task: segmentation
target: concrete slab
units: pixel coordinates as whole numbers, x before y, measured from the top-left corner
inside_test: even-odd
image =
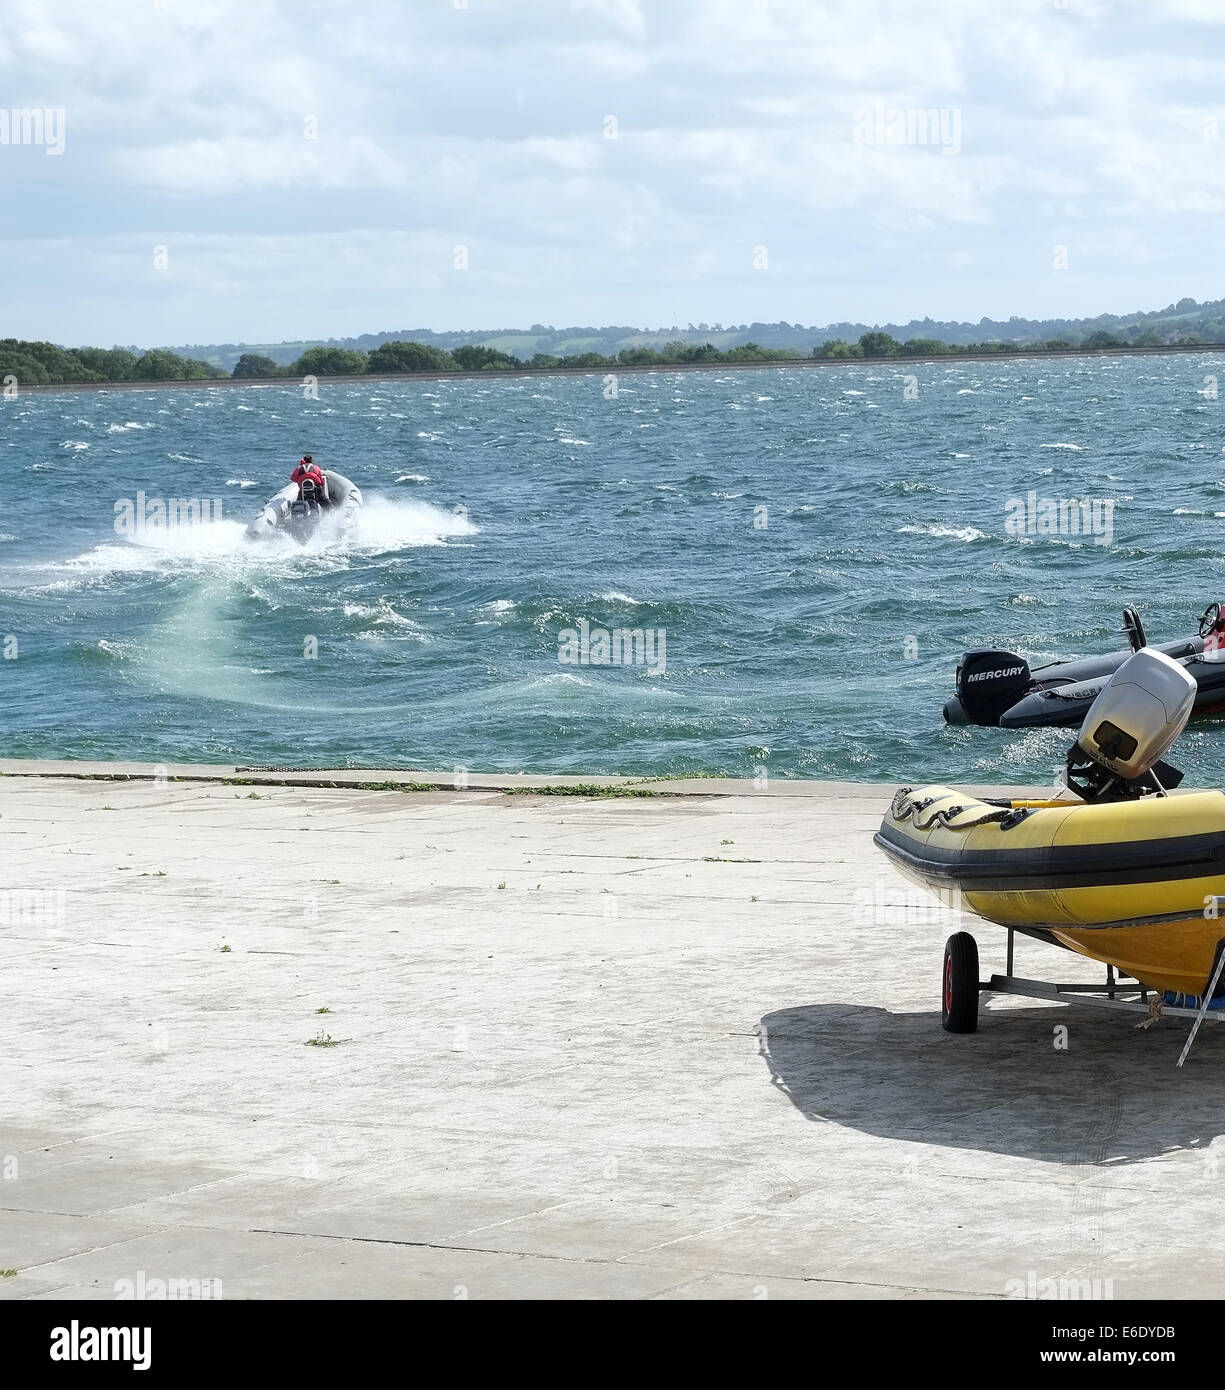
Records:
[[[1008,999],[992,1000],[974,1037],[950,1037],[938,1027],[938,974],[943,937],[960,925],[895,876],[870,842],[893,788],[833,784],[637,783],[631,779],[491,778],[461,790],[370,790],[369,783],[440,786],[450,775],[357,769],[258,774],[222,769],[0,763],[0,967],[7,986],[0,1041],[0,1271],[0,1298],[112,1297],[121,1278],[220,1280],[226,1297],[1004,1298],[1031,1278],[1109,1280],[1113,1298],[1217,1295],[1225,1282],[1207,1257],[1225,1157],[1225,1030],[1207,1029],[1182,1073],[1172,1067],[1185,1033],[1170,1021],[1141,1033],[1128,1017]],[[1022,941],[1018,961],[1034,977],[1068,978],[1067,954]],[[985,969],[1002,967],[1003,933],[976,922]],[[592,781],[653,796],[573,795]]]

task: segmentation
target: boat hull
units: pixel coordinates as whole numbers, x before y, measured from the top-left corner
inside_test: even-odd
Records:
[[[253,541],[266,540],[279,535],[287,535],[304,544],[314,535],[321,525],[329,524],[332,534],[344,540],[352,534],[363,499],[360,489],[349,479],[333,470],[323,470],[332,504],[324,510],[316,508],[310,516],[296,517],[293,508],[299,496],[298,485],[291,482],[274,494],[247,527],[246,538]]]
[[[1057,930],[1052,933],[1060,944],[1091,959],[1113,965],[1117,970],[1159,990],[1170,991],[1197,998],[1202,995],[1213,971],[1218,940],[1225,934],[1219,921],[1206,923],[1202,909],[1191,916],[1144,925],[1116,926]]]
[[[1008,728],[1045,727],[1078,727],[1114,670],[1077,682],[1030,692],[1000,716],[999,725]],[[1177,651],[1168,653],[1178,659],[1195,681],[1197,689],[1192,711],[1194,716],[1204,716],[1219,712],[1225,703],[1225,663],[1219,650],[1178,657]]]
[[[1008,695],[984,717],[967,711],[960,688],[942,707],[945,723],[962,726],[976,723],[1011,728],[1038,727],[1078,727],[1102,687],[1134,652],[1127,648],[1103,655],[1053,662],[1026,672]],[[1215,713],[1225,704],[1225,665],[1219,650],[1206,651],[1203,638],[1192,637],[1154,646],[1157,650],[1182,663],[1199,687],[1193,711],[1196,717]]]
[[[931,786],[896,798],[875,839],[897,870],[955,908],[1050,941],[1109,965],[1153,988],[1195,995],[1204,992],[1225,927],[1217,917],[1213,900],[1225,896],[1225,796],[1220,792],[1197,792],[1103,804],[1072,802],[986,802],[943,786]]]

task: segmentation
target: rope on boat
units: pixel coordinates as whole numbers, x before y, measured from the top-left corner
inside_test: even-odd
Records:
[[[990,811],[974,819],[953,825],[952,820],[963,813],[967,808],[959,804],[941,810],[937,810],[925,821],[921,820],[922,813],[937,800],[933,796],[917,802],[909,800],[914,788],[902,787],[894,796],[890,813],[897,823],[908,819],[919,831],[926,831],[936,826],[958,830],[967,830],[990,823],[998,823],[1006,830],[1028,816],[1030,812],[1028,808],[1009,808]]]
[[[1153,996],[1148,1002],[1148,1017],[1135,1025],[1139,1029],[1147,1031],[1153,1027],[1162,1017],[1164,999],[1162,993],[1154,991]]]

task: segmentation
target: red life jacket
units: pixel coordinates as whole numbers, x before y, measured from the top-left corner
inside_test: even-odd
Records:
[[[324,480],[322,472],[316,464],[307,464],[300,462],[291,476],[291,481],[298,484],[300,489],[303,481],[308,479],[313,482],[321,492],[324,488]]]

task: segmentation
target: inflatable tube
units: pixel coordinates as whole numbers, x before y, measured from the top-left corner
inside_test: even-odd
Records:
[[[1030,668],[1023,657],[1010,651],[983,647],[966,650],[957,666],[954,697],[945,702],[942,715],[949,724],[1013,727],[1071,727],[1079,724],[1108,680],[1132,654],[1148,645],[1142,622],[1133,608],[1124,611],[1124,627],[1132,641],[1130,649]],[[1200,635],[1158,645],[1154,649],[1183,664],[1198,689],[1192,713],[1200,715],[1225,709],[1225,618],[1215,603],[1201,617]]]
[[[292,502],[298,498],[298,484],[288,483],[268,500],[258,514],[248,526],[246,534],[249,539],[259,539],[272,535],[285,526],[288,520]]]
[[[1225,922],[1204,912],[1208,899],[1225,895],[1225,794],[1219,791],[1193,792],[1101,803],[1058,801],[986,801],[941,785],[899,790],[874,839],[898,872],[952,906],[1108,964],[1154,989],[1202,996],[1213,970],[1217,944],[1225,935]]]
[[[362,493],[356,484],[335,470],[323,470],[331,511],[339,517],[340,528],[342,537],[347,538],[351,535],[357,520],[357,514],[363,503]]]
[[[1078,725],[1116,667],[1097,676],[1048,688],[1035,689],[1004,712],[999,719],[1000,726],[1012,728]],[[1166,646],[1158,649],[1178,659],[1195,681],[1197,688],[1193,709],[1194,714],[1206,714],[1225,708],[1225,662],[1220,651],[1203,651],[1186,655],[1181,653],[1186,644],[1170,644],[1179,648],[1177,652]]]
[[[326,506],[321,508],[308,529],[311,534],[317,526],[330,523],[337,527],[340,539],[346,539],[352,534],[363,500],[360,488],[350,479],[334,470],[323,470]],[[249,524],[246,531],[247,538],[256,541],[291,531],[294,503],[299,500],[299,486],[291,481],[273,495]]]

